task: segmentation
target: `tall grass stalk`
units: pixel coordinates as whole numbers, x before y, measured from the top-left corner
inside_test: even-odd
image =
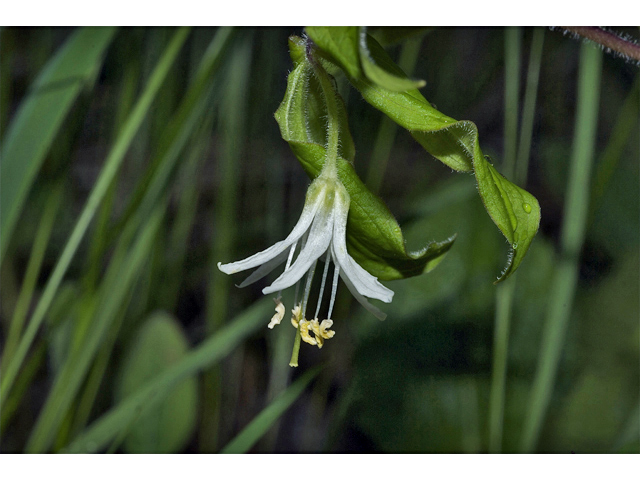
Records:
[[[496,287],[496,311],[494,331],[493,354],[493,364],[490,397],[489,420],[489,451],[495,453],[502,451],[502,441],[508,350],[509,337],[514,289],[517,275],[514,274],[510,280]],[[521,43],[522,30],[518,27],[505,28],[505,104],[504,127],[504,159],[503,174],[512,181],[516,170],[516,160],[518,123]]]
[[[0,402],[8,395],[26,355],[37,333],[54,298],[62,280],[96,212],[121,164],[128,149],[137,131],[149,110],[150,106],[187,37],[189,32],[189,28],[182,28],[177,30],[152,74],[147,85],[109,154],[101,171],[100,175],[56,265],[53,272],[49,278],[29,324],[19,344],[15,355],[7,367],[0,384]]]
[[[507,282],[497,287],[496,294],[496,316],[494,338],[494,354],[490,401],[489,440],[489,451],[495,453],[501,452],[504,426],[504,406],[506,394],[506,379],[507,375],[509,335],[517,277],[517,273]],[[517,185],[525,187],[527,182],[527,176],[533,131],[536,102],[544,36],[544,28],[534,28],[531,42],[531,46],[518,143],[509,147],[511,153],[517,151],[517,155],[507,167],[514,176],[513,180]],[[510,103],[518,101],[514,95],[518,92],[516,86],[511,86],[505,90],[510,93],[506,102]],[[519,59],[512,58],[509,62],[513,68],[513,64],[519,63]],[[507,121],[505,117],[505,143],[506,141]],[[511,56],[515,57],[516,52],[510,48]],[[514,143],[515,138],[511,138],[509,142]],[[514,81],[507,78],[508,84]],[[509,41],[508,35],[504,40]],[[519,78],[519,74],[512,77]]]
[[[616,121],[611,132],[607,145],[597,163],[597,168],[594,174],[594,179],[592,186],[589,219],[589,224],[593,221],[596,210],[605,191],[616,169],[631,135],[634,131],[638,131],[640,116],[640,74],[636,74],[636,79],[631,90],[626,98]]]
[[[531,41],[530,53],[524,97],[520,131],[515,170],[515,182],[523,188],[526,184],[534,123],[535,115],[539,80],[542,58],[545,30],[544,28],[534,28]]]
[[[246,113],[249,98],[248,91],[252,52],[251,37],[240,38],[234,46],[227,72],[227,76],[218,116],[218,123],[221,134],[220,150],[217,159],[217,192],[214,213],[214,234],[212,239],[210,268],[207,301],[207,333],[212,334],[221,328],[227,315],[228,299],[232,280],[217,269],[217,262],[232,258],[237,228],[236,210],[237,211],[240,169],[246,136]],[[219,436],[227,425],[222,425],[220,416],[223,386],[220,369],[216,368],[205,374],[202,391],[202,411],[200,433],[200,449],[204,452],[214,452],[219,446]],[[235,405],[228,405],[231,410],[235,410]]]
[[[318,375],[321,367],[316,367],[306,372],[287,389],[284,391],[259,414],[233,439],[222,449],[221,453],[247,453],[258,440],[271,428],[274,423],[302,394],[309,383]]]
[[[2,234],[0,241],[0,264],[3,261],[12,233],[32,184],[54,142],[65,137],[64,133],[58,135],[67,114],[82,90],[95,81],[106,49],[117,31],[113,28],[85,28],[77,29],[54,56],[48,61],[31,86],[29,94],[23,99],[2,140],[0,147],[0,227]],[[35,57],[46,53],[52,42],[46,42],[47,47],[35,50]],[[30,58],[30,66],[39,64],[34,58]],[[43,41],[43,36],[36,36],[36,41]],[[45,34],[51,34],[50,30],[44,30]]]
[[[44,211],[38,226],[18,299],[12,316],[7,337],[4,346],[0,367],[4,373],[5,368],[10,358],[14,356],[19,341],[32,299],[37,280],[41,270],[44,257],[63,196],[64,183],[60,183],[52,189],[48,196]]]
[[[598,117],[602,55],[601,50],[590,44],[583,44],[581,48],[575,129],[570,166],[567,194],[565,201],[559,253],[550,289],[550,294],[537,370],[530,396],[520,448],[524,452],[531,452],[535,450],[553,391],[554,384],[573,304],[574,295],[577,283],[580,253],[584,239],[589,203],[591,173],[595,146],[597,121]]]
[[[140,389],[130,395],[90,425],[83,433],[79,435],[64,449],[64,453],[93,453],[99,451],[115,440],[126,428],[148,408],[154,406],[168,395],[176,385],[206,368],[210,367],[224,358],[238,346],[240,342],[253,333],[264,324],[264,311],[272,301],[265,298],[239,314],[218,332],[191,350],[177,363],[173,365],[164,372],[143,385]]]

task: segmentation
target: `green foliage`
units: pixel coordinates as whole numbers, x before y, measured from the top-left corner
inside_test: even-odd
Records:
[[[147,409],[152,408],[167,397],[175,388],[200,371],[217,363],[231,353],[242,341],[256,330],[264,323],[263,312],[270,300],[265,299],[244,311],[224,328],[201,344],[192,349],[177,362],[130,393],[71,442],[64,451],[68,453],[93,453],[101,450],[113,442],[117,445],[128,432],[130,427]]]
[[[550,30],[539,44],[540,32],[522,28],[515,55],[537,54],[540,83],[530,81],[532,67],[521,61],[519,75],[509,75],[510,86],[526,78],[524,109],[504,104],[504,29],[429,29],[375,28],[310,28],[312,55],[331,76],[339,97],[339,175],[352,196],[347,248],[360,264],[382,279],[397,279],[386,323],[371,321],[340,284],[333,312],[335,337],[321,349],[307,348],[295,373],[287,366],[293,333],[287,319],[295,292],[282,292],[288,314],[273,331],[266,328],[274,306],[271,297],[259,300],[264,282],[240,291],[217,270],[216,262],[257,251],[285,237],[298,213],[309,178],[317,175],[324,162],[327,108],[317,78],[310,72],[305,43],[290,29],[43,29],[0,29],[1,232],[0,305],[0,451],[5,452],[132,452],[139,438],[141,451],[320,451],[519,452],[526,423],[533,417],[538,430],[527,448],[537,452],[638,452],[639,381],[638,278],[638,157],[638,69],[605,54],[588,76],[577,68],[581,45]],[[495,310],[504,307],[492,284],[506,248],[490,221],[491,217],[516,249],[506,275],[512,293],[506,341],[496,345]],[[491,418],[495,357],[504,354],[503,406],[496,451],[491,447]],[[537,203],[514,183],[535,193],[545,211],[537,241],[527,244],[537,230]],[[518,147],[516,165],[500,161],[503,142]],[[415,78],[428,79],[428,102],[394,62]],[[593,172],[568,165],[571,156],[584,160],[593,155]],[[545,368],[542,395],[531,395],[539,364]],[[523,126],[502,130],[506,110]],[[402,60],[409,44],[417,61],[415,69]],[[478,125],[442,114],[430,101],[457,117],[474,118]],[[385,161],[374,161],[376,149],[392,152]],[[560,315],[549,316],[549,305],[563,305]],[[425,149],[441,161],[425,162]],[[450,169],[476,175],[452,175]]]
[[[328,59],[343,69],[351,82],[360,92],[365,100],[410,132],[415,139],[431,154],[456,171],[474,171],[479,193],[491,218],[505,236],[512,248],[507,265],[496,283],[507,279],[520,265],[538,229],[540,221],[540,209],[537,199],[532,195],[503,177],[486,158],[480,148],[477,129],[474,123],[467,121],[457,121],[439,112],[416,90],[405,83],[406,88],[403,92],[397,81],[393,81],[386,76],[380,76],[377,69],[372,75],[372,69],[364,66],[374,61],[394,79],[405,77],[403,72],[394,64],[379,44],[371,36],[361,40],[360,45],[368,47],[357,49],[357,32],[355,27],[309,27],[306,31]]]
[[[2,238],[0,245],[0,263],[4,255],[12,232],[30,188],[68,112],[76,99],[84,89],[90,90],[91,83],[99,71],[104,55],[116,32],[114,28],[87,28],[78,29],[69,39],[61,50],[47,64],[31,87],[28,97],[23,101],[2,142],[2,150],[0,154],[0,211]]]
[[[295,382],[284,391],[267,407],[243,430],[230,442],[222,449],[221,453],[247,453],[251,448],[269,429],[279,418],[302,394],[308,385],[320,372],[320,368],[317,367],[306,372]]]
[[[443,258],[454,242],[455,236],[441,242],[432,242],[418,252],[407,252],[404,239],[399,225],[385,204],[365,186],[356,173],[352,164],[355,156],[355,150],[349,129],[344,102],[338,101],[340,133],[338,167],[338,174],[351,198],[347,236],[349,252],[355,260],[372,274],[382,280],[391,280],[413,276],[432,270]],[[308,175],[313,179],[319,174],[326,156],[326,127],[321,119],[325,117],[327,109],[319,85],[312,72],[312,68],[306,56],[304,40],[293,36],[290,40],[291,56],[297,66],[289,75],[285,97],[276,113],[282,136],[287,141]]]
[[[128,427],[122,448],[129,453],[172,453],[181,451],[195,429],[198,406],[197,397],[197,381],[192,377],[174,387],[170,393],[153,407],[147,409]],[[180,325],[170,315],[161,312],[151,315],[141,326],[121,366],[120,378],[115,391],[116,402],[120,401],[136,391],[140,386],[165,372],[169,367],[179,362],[185,355],[188,349],[188,344]]]

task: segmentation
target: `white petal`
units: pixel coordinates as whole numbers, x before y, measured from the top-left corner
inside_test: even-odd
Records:
[[[352,285],[360,294],[370,298],[375,298],[387,303],[391,303],[394,292],[383,285],[372,275],[363,268],[348,254],[346,246],[346,227],[349,205],[349,198],[346,189],[343,193],[337,190],[335,206],[336,214],[333,238],[332,243],[332,250],[334,257],[334,261],[341,266],[340,276],[343,278],[348,277]]]
[[[340,272],[340,276],[345,284],[347,286],[351,293],[361,305],[380,320],[385,320],[387,315],[379,309],[367,301],[366,298],[361,295],[351,282],[349,278],[345,275],[344,275],[342,269]]]
[[[333,231],[332,227],[335,214],[334,209],[323,205],[316,215],[308,235],[306,244],[291,267],[275,280],[272,285],[262,290],[264,295],[287,288],[297,282],[309,269],[314,262],[322,255],[326,252],[330,245]]]
[[[277,267],[281,264],[284,263],[289,253],[285,250],[285,251],[280,253],[279,255],[263,264],[250,275],[244,281],[238,285],[239,289],[245,287],[259,280],[268,274]]]
[[[264,251],[257,253],[243,260],[226,264],[218,263],[218,268],[223,272],[227,274],[232,274],[259,266],[275,258],[283,252],[301,237],[307,231],[313,220],[324,199],[323,191],[310,200],[310,195],[308,194],[300,219],[289,235],[285,240],[278,242]],[[308,192],[312,191],[313,184],[312,184]]]

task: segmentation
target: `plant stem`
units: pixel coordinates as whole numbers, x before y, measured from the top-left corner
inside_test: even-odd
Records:
[[[534,28],[531,43],[531,49],[527,75],[527,81],[525,90],[517,157],[516,159],[515,182],[522,187],[526,185],[532,137],[540,71],[544,40],[545,28]]]
[[[3,372],[10,358],[12,358],[17,348],[18,343],[33,295],[37,280],[40,273],[45,253],[61,202],[64,185],[61,183],[52,189],[48,199],[36,233],[26,271],[18,299],[12,316],[0,366]]]
[[[518,130],[518,118],[520,71],[520,56],[522,32],[521,28],[517,27],[509,27],[505,29],[505,107],[504,140],[504,166],[502,170],[503,175],[510,179],[514,179],[517,148]]]
[[[298,327],[296,330],[296,332],[293,349],[291,359],[289,365],[292,367],[298,367],[298,359],[301,340],[300,328]]]
[[[489,452],[498,453],[502,450],[503,425],[509,336],[514,292],[517,274],[514,274],[510,281],[496,287],[496,311],[494,333],[492,378],[490,394],[489,423]],[[518,122],[518,107],[520,68],[521,29],[515,27],[505,29],[505,112],[504,135],[504,163],[503,172],[506,177],[515,181]]]
[[[585,26],[583,27],[561,27],[574,34],[588,39],[603,47],[616,53],[628,60],[640,62],[640,46],[636,42],[623,37],[599,27],[593,27]]]
[[[600,81],[602,57],[600,50],[588,44],[584,44],[581,49],[581,58],[579,72],[576,123],[567,196],[565,204],[560,246],[560,252],[550,290],[550,297],[536,376],[533,385],[520,448],[524,452],[532,452],[536,447],[548,405],[550,401],[570,316],[577,282],[580,252],[584,239],[587,215],[589,206],[590,178],[594,153],[599,101]]]
[[[329,75],[320,64],[313,58],[311,50],[307,56],[312,67],[315,75],[321,86],[323,93],[327,110],[327,135],[326,156],[324,165],[320,174],[332,178],[337,178],[337,161],[340,132],[337,98],[338,93]],[[309,51],[314,47],[309,46]]]

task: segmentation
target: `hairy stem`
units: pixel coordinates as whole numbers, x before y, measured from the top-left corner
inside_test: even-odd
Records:
[[[592,41],[624,57],[625,59],[640,62],[640,45],[636,42],[600,27],[586,27],[560,27],[574,34]]]
[[[313,46],[307,45],[307,57],[313,68],[314,73],[320,84],[323,92],[327,109],[327,144],[326,146],[327,154],[321,174],[335,177],[337,174],[337,161],[339,142],[339,120],[337,94],[336,88],[327,72],[313,56]]]

